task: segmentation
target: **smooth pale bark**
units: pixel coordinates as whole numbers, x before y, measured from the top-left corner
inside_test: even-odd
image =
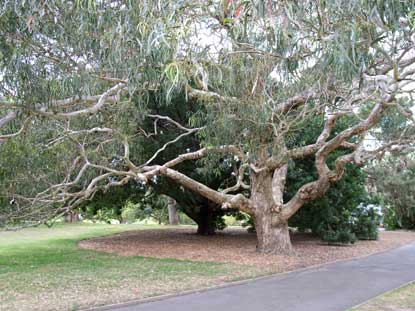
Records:
[[[169,221],[169,225],[178,225],[179,223],[179,219],[176,206],[177,206],[177,202],[172,198],[168,197],[168,211]]]
[[[287,221],[282,220],[278,221],[272,220],[272,216],[265,214],[259,215],[255,216],[255,223],[257,235],[257,251],[261,253],[270,253],[275,254],[290,255],[294,253],[290,237],[288,225]]]
[[[272,179],[272,193],[274,205],[274,209],[276,212],[280,212],[282,210],[283,206],[283,198],[286,179],[286,177],[288,169],[288,164],[284,164],[279,168],[277,168],[274,172]]]
[[[251,176],[251,198],[254,208],[254,215],[257,238],[257,251],[263,253],[268,253],[289,255],[293,254],[293,250],[289,234],[288,221],[282,218],[280,214],[282,199],[279,195],[283,193],[286,173],[286,167],[284,167],[274,174],[269,171],[262,172]]]

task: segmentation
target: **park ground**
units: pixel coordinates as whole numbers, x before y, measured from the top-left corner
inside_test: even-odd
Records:
[[[387,293],[373,299],[366,303],[362,304],[362,305],[352,309],[351,311],[410,311],[415,310],[415,283],[411,283],[400,288]]]
[[[296,255],[291,257],[255,254],[255,236],[240,229],[230,229],[213,237],[200,237],[193,234],[196,229],[187,227],[174,229],[166,226],[108,225],[75,224],[73,225],[60,225],[50,228],[34,228],[13,232],[0,232],[0,310],[77,310],[89,306],[113,303],[222,284],[237,280],[250,278],[266,274],[286,271],[337,260],[361,256],[397,247],[404,244],[415,242],[415,232],[382,232],[379,241],[361,241],[351,246],[328,246],[307,235],[299,234],[293,237]]]

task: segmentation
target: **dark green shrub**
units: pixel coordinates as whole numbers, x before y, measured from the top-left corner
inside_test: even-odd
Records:
[[[384,215],[383,216],[383,223],[386,230],[395,230],[401,228],[402,226],[399,222],[399,220],[395,211],[392,207],[384,207],[383,210]]]
[[[386,158],[381,162],[374,162],[368,170],[371,177],[369,180],[374,193],[380,198],[384,207],[384,222],[385,228],[389,230],[400,229],[415,229],[415,166],[414,153],[410,154],[402,154],[399,156],[392,155]]]
[[[350,231],[350,229],[344,228],[334,231],[324,231],[324,232],[321,237],[323,241],[327,242],[329,244],[350,244],[348,243],[354,244],[357,240],[357,238],[355,234]]]
[[[337,243],[345,244],[354,243],[357,239],[356,235],[352,231],[352,227],[353,221],[351,213],[348,211],[343,211],[342,215],[336,215],[330,212],[328,216],[324,219],[322,219],[320,223],[317,227],[317,231],[316,233],[320,236],[322,240],[330,244],[339,244]]]
[[[357,209],[355,213],[355,220],[353,230],[356,235],[358,239],[365,240],[376,240],[378,237],[378,227],[379,219],[380,215],[376,212],[374,208],[366,208],[362,207]]]

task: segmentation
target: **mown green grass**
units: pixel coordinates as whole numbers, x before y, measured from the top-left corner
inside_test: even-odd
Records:
[[[145,229],[150,227],[133,225],[105,225],[77,224],[75,225],[60,225],[50,228],[35,228],[12,232],[0,232],[0,310],[76,310],[81,307],[116,302],[168,293],[220,283],[224,281],[249,276],[251,270],[224,264],[185,261],[170,259],[160,259],[137,257],[120,257],[115,255],[77,248],[77,241],[92,237],[107,235],[129,230]]]
[[[390,310],[398,311],[404,311],[415,310],[415,283],[412,283],[390,292],[375,298],[364,304],[358,307],[351,309],[351,311],[392,311]]]

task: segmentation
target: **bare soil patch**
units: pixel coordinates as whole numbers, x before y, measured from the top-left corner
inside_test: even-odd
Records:
[[[78,245],[82,248],[117,254],[123,256],[139,256],[159,258],[171,258],[198,261],[229,263],[260,267],[262,273],[269,273],[284,272],[319,264],[366,255],[391,249],[406,244],[415,243],[415,232],[402,231],[380,232],[378,241],[358,241],[355,245],[345,246],[333,246],[323,245],[321,240],[309,234],[293,233],[292,240],[296,255],[292,256],[260,254],[255,251],[256,237],[242,229],[228,229],[214,236],[197,236],[194,229],[184,228],[176,229],[152,230],[144,230],[121,233],[113,236],[96,238],[80,241]]]

